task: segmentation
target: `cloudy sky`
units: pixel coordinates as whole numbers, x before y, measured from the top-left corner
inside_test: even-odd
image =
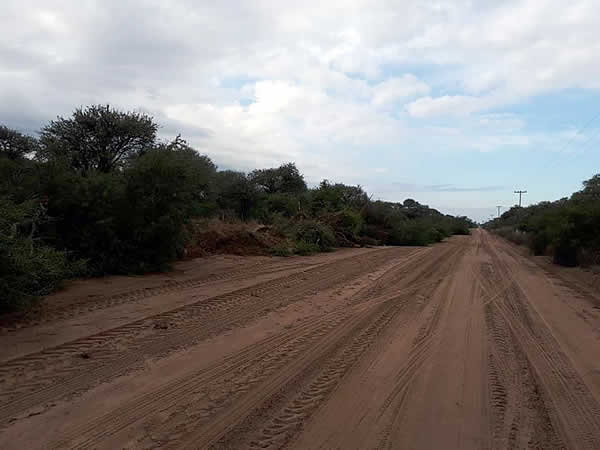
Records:
[[[223,168],[248,169],[295,161],[310,183],[325,179],[363,185],[376,198],[399,201],[409,196],[444,211],[484,219],[497,210],[494,206],[515,204],[514,189],[527,188],[526,203],[560,198],[580,188],[581,181],[600,171],[600,10],[597,0],[501,1],[374,1],[302,0],[246,1],[2,0],[0,8],[0,123],[31,133],[57,115],[67,115],[77,106],[106,102],[121,108],[144,110],[155,116],[166,139],[179,133]]]

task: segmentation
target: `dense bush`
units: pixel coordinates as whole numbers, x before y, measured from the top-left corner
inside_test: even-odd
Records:
[[[454,234],[465,234],[473,224],[465,218],[453,218],[410,199],[400,203],[372,201],[361,187],[323,181],[315,188],[308,188],[303,176],[293,163],[246,173],[227,170],[219,171],[209,158],[201,155],[178,136],[169,143],[157,140],[158,126],[151,117],[139,112],[123,112],[104,105],[76,109],[70,118],[59,117],[43,128],[37,139],[0,125],[0,291],[0,312],[13,309],[56,288],[61,280],[75,275],[141,272],[166,269],[169,263],[185,254],[191,224],[203,218],[264,223],[279,231],[281,242],[273,243],[275,254],[308,254],[341,246],[368,245],[427,245]],[[566,246],[571,238],[565,237]]]
[[[575,193],[569,198],[564,198],[555,202],[544,202],[527,207],[513,207],[499,218],[489,222],[486,227],[516,243],[527,245],[535,255],[551,255],[556,263],[568,266],[595,264],[600,263],[600,176],[596,175],[592,179],[585,181],[583,189]]]
[[[345,246],[349,246],[356,242],[363,225],[363,219],[359,212],[346,208],[344,210],[326,215],[323,219],[331,228],[339,245]]]
[[[65,253],[43,244],[37,233],[39,225],[45,220],[45,211],[38,201],[32,200],[18,205],[6,197],[0,197],[0,293],[0,312],[10,312],[27,306],[40,295],[47,294],[56,288],[63,279],[77,275],[82,266],[77,262],[69,261]]]
[[[290,237],[298,244],[308,248],[309,247],[314,250],[327,251],[336,246],[337,242],[332,229],[326,224],[313,220],[302,220],[293,224],[289,233]]]

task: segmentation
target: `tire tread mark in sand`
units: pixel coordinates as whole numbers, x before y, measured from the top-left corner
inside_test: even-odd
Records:
[[[439,288],[443,290],[437,294],[438,301],[424,319],[416,334],[404,365],[397,375],[396,385],[384,402],[380,410],[379,419],[383,419],[385,411],[391,410],[391,415],[379,436],[376,448],[381,449],[390,448],[392,440],[392,432],[399,427],[404,413],[404,407],[411,387],[420,369],[431,355],[430,350],[433,344],[434,334],[440,321],[445,305],[440,299],[445,299],[449,297],[448,291],[450,287],[448,283],[442,286],[440,282],[432,290]],[[449,258],[452,262],[442,278],[447,279],[447,275],[453,273],[464,254],[463,250]]]
[[[484,248],[491,257],[493,264],[481,266],[479,281],[484,292],[482,300],[488,339],[487,371],[489,396],[491,400],[491,431],[493,448],[519,448],[523,447],[544,448],[560,448],[564,445],[556,432],[548,411],[549,401],[540,394],[540,386],[535,373],[505,317],[499,309],[502,303],[509,299],[514,291],[513,284],[505,268],[497,258],[493,249],[484,240]]]
[[[265,272],[264,267],[274,263],[268,260],[259,262],[248,268],[238,269],[220,273],[213,273],[182,281],[171,280],[161,285],[150,288],[140,288],[105,297],[97,297],[90,301],[87,297],[61,307],[45,310],[40,317],[25,320],[19,323],[20,328],[30,327],[53,321],[65,320],[98,310],[110,308],[127,303],[131,303],[155,296],[163,295],[220,281],[248,278],[257,274],[271,273],[283,270],[288,270],[305,266],[305,264],[300,263],[290,267],[288,266],[282,269],[273,269]],[[17,329],[13,327],[0,327],[0,336],[7,331]]]
[[[440,266],[440,261],[444,262],[448,260],[457,261],[456,257],[457,251],[462,254],[454,243],[444,243],[445,247],[436,258],[431,258],[426,248],[425,250],[411,254],[413,257],[396,265],[373,283],[361,289],[352,296],[352,300],[361,301],[365,298],[374,298],[380,296],[387,290],[393,289],[401,281],[405,285],[411,282],[418,282],[423,279],[432,278],[432,274],[438,273],[437,277],[430,281],[433,283],[441,281],[444,276]],[[419,267],[419,270],[414,270],[415,267]]]
[[[182,405],[181,409],[185,411],[185,416],[180,426],[174,432],[173,426],[166,422],[161,427],[164,431],[163,435],[170,436],[172,440],[180,436],[190,433],[190,429],[195,429],[203,423],[209,414],[206,408],[199,411],[194,411],[195,405],[191,404],[189,408]],[[388,275],[393,272],[400,271],[401,267],[407,263],[403,259],[403,262],[391,264],[390,267],[384,268],[384,274],[371,282],[368,286],[378,285],[383,281],[388,290],[394,291],[393,287],[384,281],[389,279]],[[299,353],[298,348],[296,348],[297,344],[292,344],[290,348],[285,350],[286,356],[294,356]],[[418,290],[421,285],[425,285],[429,282],[425,280],[411,286],[413,291]],[[350,298],[350,303],[357,304],[357,297],[354,293]],[[161,447],[168,444],[169,439],[164,440],[159,440]],[[385,294],[379,287],[376,292],[380,294]],[[369,300],[363,299],[365,301],[374,301],[375,297]],[[319,333],[317,337],[320,337],[326,333]],[[159,434],[157,431],[151,434]],[[406,296],[409,293],[402,293]],[[209,412],[214,414],[214,411]],[[364,290],[358,292],[364,292]],[[290,358],[286,358],[288,361]]]
[[[532,351],[527,349],[527,334],[535,342],[546,340],[539,334],[545,332],[544,325],[532,315],[532,311],[527,307],[524,295],[511,274],[510,270],[501,260],[489,242],[484,241],[486,251],[492,260],[494,271],[481,271],[482,276],[480,280],[487,293],[483,301],[489,342],[488,367],[488,381],[492,402],[492,431],[494,448],[520,448],[524,446],[540,448],[563,448],[564,444],[559,436],[562,426],[553,415],[555,406],[540,376],[548,377],[547,369],[542,375],[532,361]],[[588,438],[584,432],[578,441],[588,443]],[[498,293],[493,288],[498,285],[506,286]],[[553,349],[558,348],[558,344],[554,342]]]
[[[194,431],[190,434],[176,437],[183,440],[177,443],[176,448],[208,448],[212,446],[231,448],[237,448],[243,442],[247,442],[244,436],[248,430],[257,429],[256,421],[269,421],[268,416],[277,411],[275,404],[285,404],[297,391],[297,386],[302,386],[312,381],[328,361],[352,343],[354,337],[361,334],[360,330],[374,323],[375,319],[388,311],[399,312],[406,304],[412,304],[409,300],[414,296],[410,293],[404,293],[398,297],[393,295],[393,285],[389,294],[382,297],[375,308],[365,315],[357,317],[340,329],[333,330],[330,336],[308,354],[290,364],[282,373],[269,380],[229,411],[227,415],[221,415],[213,420],[207,427],[189,425]],[[414,287],[417,291],[421,285],[432,284],[426,279],[416,283]],[[373,306],[373,299],[364,299],[362,304]],[[392,298],[404,300],[395,302],[391,301]],[[231,444],[232,440],[238,440],[237,444]],[[381,332],[386,327],[380,327]]]
[[[585,448],[600,448],[600,406],[565,354],[547,326],[534,308],[531,307],[525,293],[507,265],[502,262],[493,249],[493,256],[506,274],[512,281],[512,288],[510,292],[498,306],[519,343],[525,355],[536,370],[533,375],[539,379],[539,394],[548,398],[548,403],[566,403],[567,411],[559,411],[563,421],[568,421],[563,427],[575,445]],[[542,393],[542,386],[546,388]]]
[[[113,339],[125,330],[143,328],[147,321],[154,321],[163,319],[176,318],[180,316],[185,316],[191,312],[201,309],[214,309],[222,306],[232,299],[236,298],[241,294],[246,296],[257,297],[263,293],[264,288],[281,287],[292,282],[299,284],[306,280],[306,276],[319,273],[321,269],[335,269],[335,265],[346,261],[342,260],[311,268],[307,270],[280,278],[266,281],[217,296],[210,297],[166,311],[145,317],[123,325],[53,347],[42,351],[5,361],[0,368],[0,375],[20,368],[24,368],[23,364],[30,360],[43,360],[46,354],[58,353],[71,347],[79,349],[81,341],[95,341],[104,342],[107,336]],[[367,254],[343,259],[354,259],[363,256],[373,256],[373,252]]]
[[[242,393],[282,365],[290,358],[294,357],[300,350],[325,334],[346,319],[350,312],[346,311],[338,311],[313,322],[303,324],[276,335],[264,339],[206,368],[184,376],[152,392],[130,401],[116,409],[71,431],[52,447],[58,448],[67,446],[76,439],[85,436],[85,440],[77,443],[78,448],[91,448],[107,436],[113,435],[131,424],[142,420],[159,409],[167,410],[177,404],[194,402],[194,393],[199,389],[208,390],[209,386],[223,385],[223,380],[233,377],[242,372],[244,376],[236,386],[238,393]],[[153,430],[152,434],[160,435],[165,429],[164,425]],[[248,368],[254,364],[260,364],[260,374]],[[224,402],[212,399],[213,409],[217,409],[217,404]],[[227,396],[230,400],[235,396],[236,392],[227,392]],[[190,421],[191,416],[186,415]]]
[[[52,362],[55,352],[60,353],[62,348],[71,346],[70,353],[85,351],[90,347],[91,340],[110,341],[121,335],[134,332],[138,329],[152,329],[152,325],[158,319],[172,318],[181,321],[183,315],[184,326],[179,329],[156,330],[149,336],[144,336],[136,342],[128,342],[128,353],[124,355],[119,348],[108,350],[106,356],[97,358],[94,365],[82,364],[83,360],[76,362],[69,376],[57,381],[54,373],[39,375],[40,381],[48,383],[29,393],[14,390],[14,386],[4,386],[4,403],[0,408],[0,422],[4,422],[15,415],[32,407],[71,394],[76,393],[134,368],[150,356],[159,356],[175,349],[188,346],[217,333],[250,320],[272,306],[271,295],[278,299],[277,307],[284,306],[310,294],[312,290],[341,283],[368,267],[378,266],[394,255],[394,249],[376,251],[332,263],[292,275],[184,306],[171,311],[148,317],[132,323],[42,352],[21,358],[2,368],[1,372],[15,372],[15,366],[30,369],[36,377],[40,373],[36,366]],[[6,402],[6,397],[14,392],[18,394]],[[67,368],[60,367],[63,373],[69,374]],[[296,287],[296,292],[290,292],[292,286]]]
[[[199,422],[189,421],[185,426],[188,430],[187,432],[180,430],[171,433],[175,440],[182,436],[192,433],[189,437],[185,438],[185,441],[190,448],[200,445],[203,446],[208,445],[208,441],[213,442],[215,440],[207,439],[205,431],[200,426],[200,430],[195,432],[189,430],[196,430],[199,426]],[[419,290],[421,286],[426,286],[431,284],[430,280],[425,279],[415,283],[411,290],[414,292],[403,292],[399,297],[405,299],[412,298],[415,292]],[[393,296],[395,290],[393,286],[388,286],[388,290],[387,294],[380,297],[368,299],[364,298],[362,303],[371,304],[377,299],[381,301],[389,302],[389,296]],[[385,274],[377,279],[371,284],[375,284],[382,280],[388,279],[387,275],[391,272],[400,270],[402,264],[397,264],[389,268]],[[200,438],[204,439],[202,444],[199,444],[195,441]],[[345,345],[344,339],[340,338],[337,342]],[[234,429],[240,427],[240,423],[232,425]],[[356,302],[356,293],[350,297]],[[316,362],[312,361],[309,366],[314,367]],[[289,374],[293,379],[299,375]],[[261,409],[258,403],[253,408]],[[379,289],[377,289],[378,294],[383,292]],[[294,384],[288,380],[287,384]],[[279,391],[286,391],[283,387]],[[213,433],[216,432],[218,436],[218,431],[213,430]],[[361,323],[367,323],[363,319]],[[335,334],[339,331],[335,329]],[[190,414],[187,410],[185,414]],[[176,446],[184,444],[178,443]],[[272,397],[269,402],[273,401]],[[243,419],[242,423],[247,420]],[[348,336],[347,332],[344,336]],[[371,316],[373,313],[369,313]]]
[[[600,407],[583,381],[571,365],[570,361],[559,348],[552,335],[546,330],[536,329],[537,334],[532,334],[530,328],[518,322],[513,312],[505,309],[504,314],[507,319],[512,316],[509,325],[519,341],[529,360],[533,362],[539,372],[533,375],[539,375],[547,386],[553,389],[547,389],[546,394],[551,402],[553,398],[559,398],[565,403],[569,411],[561,411],[563,417],[569,419],[568,432],[577,434],[572,440],[584,448],[596,449],[600,447]]]
[[[494,304],[487,304],[486,309],[486,321],[490,334],[490,352],[488,356],[488,376],[492,402],[493,448],[520,448],[524,446],[538,448],[560,448],[564,446],[556,431],[548,409],[551,404],[541,391],[541,386],[534,370],[507,322]]]
[[[310,382],[287,403],[250,442],[249,449],[267,449],[282,448],[292,440],[303,424],[326,400],[329,394],[336,388],[343,378],[360,359],[377,338],[392,322],[395,318],[419,292],[428,298],[460,257],[448,258],[452,263],[442,269],[436,260],[439,277],[432,281],[425,280],[415,285],[411,291],[387,300],[389,307],[370,325],[352,340],[351,344],[341,349]],[[413,341],[413,347],[403,371],[398,375],[404,382],[399,384],[384,406],[388,407],[392,400],[398,400],[398,395],[407,387],[425,359],[442,314],[442,306],[438,301],[424,320]],[[423,271],[431,276],[430,266]],[[425,307],[424,303],[418,310],[422,311]],[[456,257],[456,250],[452,249]]]
[[[32,359],[34,363],[38,363],[49,357],[53,356],[55,352],[60,353],[62,352],[62,348],[58,348],[53,350],[44,352],[43,358],[39,358],[39,355],[34,355]],[[104,339],[109,338],[114,338],[114,332],[119,333],[119,334],[126,330],[130,327],[126,326],[103,333],[101,337]],[[227,293],[225,296],[220,296],[213,299],[214,302],[221,302],[221,306],[225,304],[227,300],[235,296]],[[278,280],[274,283],[269,283],[276,288],[279,288],[288,281],[284,279],[284,281]],[[259,295],[260,292],[255,285],[251,288],[245,291],[250,291],[255,295]],[[196,307],[196,305],[192,305],[185,309],[191,310]],[[135,323],[132,326],[136,327],[141,324]],[[81,351],[78,347],[75,351]],[[99,336],[95,336],[91,338],[94,339]],[[303,276],[301,281],[305,280]],[[78,341],[75,345],[77,348]],[[205,306],[204,304],[199,306]],[[165,317],[163,313],[162,317]],[[69,344],[70,347],[73,344]],[[59,346],[64,348],[65,346]]]
[[[281,448],[290,439],[292,434],[311,413],[315,411],[318,407],[334,389],[349,369],[354,365],[383,329],[391,322],[398,311],[394,308],[390,308],[376,318],[374,322],[352,339],[351,344],[342,349],[334,358],[327,363],[319,375],[303,390],[273,419],[271,423],[261,431],[259,438],[250,442],[250,448],[260,448],[264,449]]]

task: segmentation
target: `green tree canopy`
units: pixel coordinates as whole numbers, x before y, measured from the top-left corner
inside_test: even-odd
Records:
[[[258,186],[268,194],[281,193],[297,193],[305,191],[307,187],[302,174],[298,170],[294,163],[286,163],[277,168],[263,169],[255,170],[249,174],[249,178]]]
[[[59,117],[42,129],[40,140],[42,145],[40,156],[41,160],[63,160],[73,169],[85,174],[93,170],[108,173],[121,166],[128,158],[142,154],[155,143],[158,126],[149,115],[137,112],[125,112],[114,109],[107,105],[93,105],[84,109],[80,108],[73,113],[71,118]]]
[[[258,204],[260,197],[260,193],[256,185],[245,173],[228,170],[216,172],[216,183],[218,194],[217,202],[219,207],[223,210],[233,211],[241,220],[246,220],[250,218],[253,210]]]
[[[34,154],[38,148],[38,143],[36,139],[30,136],[27,136],[15,130],[9,128],[3,125],[0,125],[0,157],[5,157],[12,160],[23,158],[26,156]]]

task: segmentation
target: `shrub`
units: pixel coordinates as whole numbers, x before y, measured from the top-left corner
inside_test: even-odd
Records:
[[[550,253],[555,263],[568,266],[595,263],[598,259],[596,255],[600,255],[600,201],[600,176],[596,175],[591,179],[584,182],[584,188],[580,191],[575,193],[569,198],[564,198],[554,202],[544,202],[526,207],[515,207],[506,212],[499,218],[487,224],[488,228],[509,239],[519,244],[526,243],[534,254],[539,255]]]
[[[411,222],[396,225],[393,229],[388,240],[389,245],[406,245],[423,246],[428,244],[431,242],[428,230],[419,224]]]
[[[163,147],[152,150],[137,160],[134,165],[125,172],[124,209],[121,213],[119,233],[122,237],[122,245],[126,246],[126,265],[129,270],[142,271],[162,269],[184,251],[184,225],[193,217],[199,216],[205,199],[211,173],[210,169],[206,169],[204,160],[194,152]]]
[[[332,229],[325,224],[312,220],[303,220],[292,226],[291,238],[298,243],[302,242],[304,243],[313,245],[322,251],[327,251],[336,246],[336,241]]]
[[[69,261],[65,252],[62,252],[43,244],[36,235],[36,231],[45,217],[44,211],[38,202],[32,200],[26,203],[16,204],[6,197],[0,197],[0,293],[0,313],[9,312],[27,307],[40,296],[47,294],[57,288],[62,280],[79,274],[85,270],[85,264],[80,261],[74,264]]]
[[[350,246],[357,241],[358,235],[362,228],[363,224],[363,219],[358,212],[346,208],[342,211],[330,214],[324,217],[324,221],[330,226],[333,231],[339,245],[346,246]]]
[[[323,250],[320,246],[316,244],[303,241],[300,241],[296,243],[295,249],[295,253],[305,256],[317,253]]]
[[[275,256],[281,256],[285,257],[292,256],[296,250],[296,248],[288,242],[284,241],[279,244],[278,244],[271,248],[271,253]]]

